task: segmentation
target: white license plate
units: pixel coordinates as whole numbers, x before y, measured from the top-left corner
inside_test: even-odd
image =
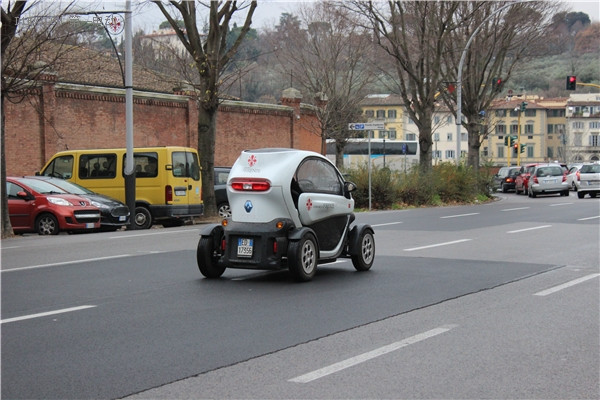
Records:
[[[119,221],[126,221],[127,217],[125,216],[119,216]]]
[[[237,253],[238,257],[252,257],[253,249],[253,239],[243,238],[238,238],[238,244]]]
[[[93,223],[86,223],[85,225],[86,229],[93,229],[95,228],[95,224]]]
[[[175,195],[178,196],[184,196],[186,195],[186,191],[184,190],[175,190]]]

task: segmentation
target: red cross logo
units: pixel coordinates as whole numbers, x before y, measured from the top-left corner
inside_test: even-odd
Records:
[[[310,198],[309,198],[306,203],[307,210],[310,211],[313,205],[313,204]]]
[[[257,160],[255,156],[253,155],[251,155],[248,159],[248,163],[250,167],[252,167],[256,164]]]
[[[124,25],[124,20],[122,16],[118,14],[113,14],[106,18],[106,24],[108,31],[114,35],[118,35],[123,31]]]

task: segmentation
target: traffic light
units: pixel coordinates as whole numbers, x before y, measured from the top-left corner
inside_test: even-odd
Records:
[[[525,111],[528,104],[527,102],[522,102],[520,106],[520,111],[523,112]]]
[[[576,90],[576,80],[577,82],[576,76],[568,76],[566,82],[566,90]]]
[[[514,152],[512,153],[517,154],[518,150],[518,144],[516,143],[514,143],[513,147],[512,145],[513,151]]]
[[[495,91],[499,91],[502,89],[503,83],[502,78],[493,78],[492,83],[492,89]]]
[[[526,145],[524,144],[520,144],[520,153],[524,153],[526,148]]]

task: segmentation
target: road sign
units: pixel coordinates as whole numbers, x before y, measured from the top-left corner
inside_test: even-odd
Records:
[[[377,122],[373,123],[351,123],[348,125],[348,129],[351,130],[384,130],[385,126],[383,122]]]

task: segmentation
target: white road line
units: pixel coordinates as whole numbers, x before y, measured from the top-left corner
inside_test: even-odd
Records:
[[[578,284],[597,277],[600,276],[599,272],[594,274],[591,274],[583,277],[548,289],[538,292],[533,295],[537,296],[545,296],[559,291]]]
[[[132,256],[132,254],[123,254],[125,255],[120,255],[101,257],[94,258],[60,262],[45,264],[36,265],[23,267],[10,268],[1,270],[0,273],[19,271],[42,268],[64,265],[79,263],[88,262],[111,259],[119,258],[123,258]]]
[[[499,210],[502,212],[506,212],[522,210],[530,209],[530,207],[521,207],[517,208],[507,209]]]
[[[440,243],[424,246],[412,248],[404,249],[404,251],[413,251],[431,248],[460,243],[468,241],[470,241],[473,239],[459,239],[461,240],[452,241],[448,242]]]
[[[85,305],[81,306],[63,309],[52,311],[42,313],[34,314],[18,317],[11,318],[0,320],[1,324],[19,321],[30,319],[47,316],[70,312],[77,311],[85,309],[97,307],[96,305]]]
[[[200,230],[199,229],[181,230],[165,230],[161,229],[157,232],[144,233],[116,236],[112,236],[108,238],[111,239],[123,239],[135,237],[140,237],[156,235],[168,234],[181,233],[194,233]]]
[[[321,378],[351,367],[389,353],[410,345],[433,337],[449,331],[458,325],[447,325],[428,331],[371,351],[366,353],[361,354],[308,373],[288,380],[289,382],[302,383],[307,383]]]
[[[587,220],[596,219],[600,218],[600,216],[593,216],[595,217],[591,217],[581,218],[577,220],[579,221],[583,221]]]
[[[542,225],[544,226],[540,226],[528,228],[518,230],[510,231],[505,232],[511,234],[513,233],[517,233],[534,230],[546,228],[553,226],[551,225]]]
[[[440,219],[456,218],[461,217],[468,216],[479,215],[479,213],[470,213],[466,214],[462,214],[446,216],[440,217]]]
[[[549,207],[561,206],[566,205],[571,205],[574,203],[570,202],[572,203],[560,203],[550,204]]]
[[[401,224],[404,222],[393,222],[389,223],[386,223],[371,225],[373,227],[385,226],[390,225]]]

